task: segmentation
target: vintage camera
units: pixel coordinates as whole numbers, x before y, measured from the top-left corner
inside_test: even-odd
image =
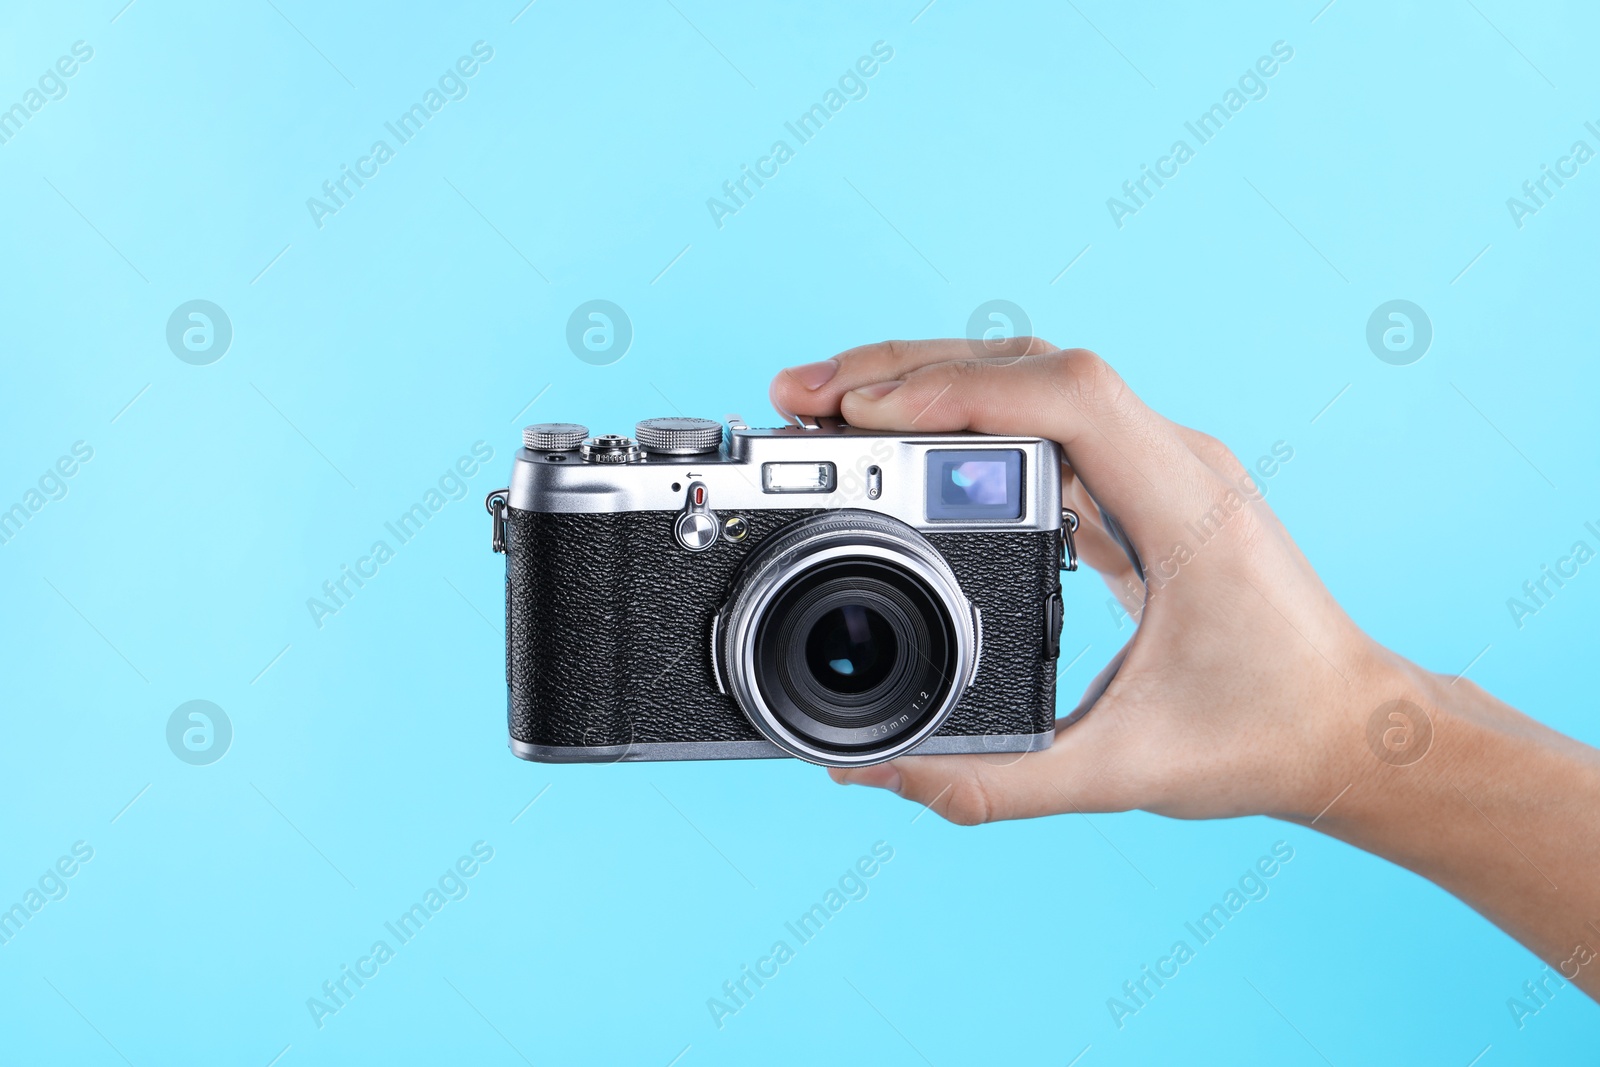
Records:
[[[633,436],[599,435],[573,423],[528,426],[507,488],[489,494],[495,549],[506,553],[506,644],[510,748],[523,759],[564,763],[792,756],[829,766],[860,766],[905,754],[1022,752],[1046,748],[1053,737],[1055,670],[1062,620],[1060,572],[1077,566],[1071,538],[1078,517],[1060,506],[1060,448],[1050,440],[965,433],[898,434],[854,428],[833,419],[796,419],[797,425],[754,430],[732,416],[725,425],[699,418],[652,418],[638,423]]]

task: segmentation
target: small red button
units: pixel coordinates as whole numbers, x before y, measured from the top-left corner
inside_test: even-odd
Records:
[[[705,500],[705,490],[704,486],[697,485],[694,489],[694,502],[696,506],[700,506],[704,504]]]

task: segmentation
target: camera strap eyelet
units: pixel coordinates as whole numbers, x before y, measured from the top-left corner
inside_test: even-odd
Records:
[[[492,548],[495,553],[502,553],[506,552],[508,517],[507,509],[508,503],[509,487],[490,491],[485,500],[485,506],[493,520],[492,541]]]
[[[1074,537],[1079,525],[1079,517],[1076,512],[1069,508],[1062,508],[1062,523],[1059,539],[1060,556],[1059,569],[1066,573],[1078,570],[1078,560]]]

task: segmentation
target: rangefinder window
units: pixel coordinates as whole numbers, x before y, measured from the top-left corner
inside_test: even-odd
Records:
[[[935,450],[928,451],[926,471],[926,516],[929,521],[1019,520],[1023,511],[1022,488],[1023,453],[1019,450]]]

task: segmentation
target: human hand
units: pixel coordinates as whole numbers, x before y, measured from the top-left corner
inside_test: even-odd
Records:
[[[1084,519],[1075,538],[1081,559],[1100,573],[1139,624],[1112,681],[1081,720],[1059,727],[1052,748],[1020,757],[910,756],[872,767],[830,771],[837,782],[887,787],[963,825],[1065,812],[1143,809],[1188,819],[1267,813],[1311,820],[1349,780],[1365,716],[1393,694],[1397,660],[1367,637],[1339,608],[1262,497],[1251,473],[1218,440],[1160,417],[1144,405],[1106,363],[1088,350],[1062,350],[1035,338],[1017,338],[979,357],[968,340],[894,341],[855,348],[829,361],[781,371],[771,386],[772,403],[785,413],[842,416],[855,426],[903,431],[971,431],[1051,437],[1064,447],[1063,501]],[[1111,515],[1145,565],[1148,589],[1103,521],[1097,503]]]

